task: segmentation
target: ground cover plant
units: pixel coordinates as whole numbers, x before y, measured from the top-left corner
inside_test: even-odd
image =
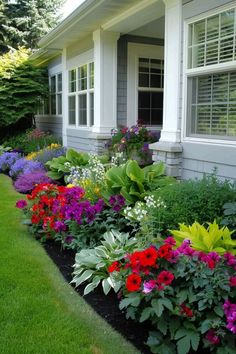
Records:
[[[115,332],[79,297],[72,290],[65,282],[54,265],[37,242],[30,237],[25,226],[20,223],[21,216],[14,206],[20,195],[12,189],[11,180],[6,176],[0,175],[1,194],[0,199],[0,237],[2,253],[0,263],[0,307],[1,317],[0,330],[1,352],[23,354],[27,352],[41,354],[45,353],[52,354],[66,353],[75,354],[93,354],[98,353],[113,354],[115,350],[119,354],[138,354],[137,350],[129,344],[119,335]]]

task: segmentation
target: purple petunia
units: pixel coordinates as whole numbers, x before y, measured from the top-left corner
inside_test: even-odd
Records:
[[[112,195],[109,200],[110,205],[112,206],[112,210],[116,212],[119,212],[125,205],[125,199],[122,195],[118,194],[120,195]]]
[[[20,209],[24,209],[27,205],[27,201],[25,200],[18,200],[16,203],[16,207]]]

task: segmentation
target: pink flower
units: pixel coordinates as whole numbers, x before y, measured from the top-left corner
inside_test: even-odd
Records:
[[[157,287],[155,280],[151,280],[149,281],[144,281],[143,286],[143,293],[147,294],[151,292],[151,291]]]
[[[164,241],[164,243],[169,245],[174,246],[176,245],[176,243],[175,239],[171,236],[167,237]]]
[[[236,287],[236,276],[231,276],[230,279],[230,286],[232,287]]]
[[[205,337],[211,344],[216,345],[220,343],[220,337],[217,335],[215,330],[214,329],[210,329],[206,334],[206,337]]]

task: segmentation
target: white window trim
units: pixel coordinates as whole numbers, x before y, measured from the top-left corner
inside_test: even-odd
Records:
[[[58,94],[61,94],[61,97],[64,97],[63,96],[63,84],[64,86],[63,79],[63,75],[62,71],[58,71],[60,72],[54,72],[49,74],[49,112],[48,116],[58,117],[62,117],[63,107],[62,107],[60,115],[58,112]],[[56,113],[54,114],[52,113],[51,104],[51,99],[50,99],[52,94],[50,90],[51,78],[54,77],[55,75],[55,85],[56,89],[54,93],[56,100]],[[62,78],[62,90],[60,91],[58,91],[58,75],[61,74]],[[63,105],[63,101],[62,98],[61,98],[62,105]]]
[[[205,74],[211,74],[221,71],[219,72],[234,70],[236,69],[236,61],[232,61],[224,63],[210,65],[206,67],[204,67],[189,69],[187,68],[188,58],[188,31],[189,25],[196,22],[204,19],[208,17],[213,16],[225,11],[235,8],[235,1],[208,11],[184,21],[183,52],[183,91],[182,89],[183,97],[182,103],[183,111],[183,116],[181,132],[181,140],[184,142],[196,142],[203,143],[211,145],[219,145],[236,146],[236,140],[225,139],[221,139],[213,136],[200,137],[188,136],[187,129],[187,120],[192,117],[187,117],[188,105],[188,98],[187,85],[188,77],[204,75]]]
[[[128,48],[127,83],[127,126],[131,126],[136,124],[138,113],[138,72],[139,68],[138,63],[139,58],[159,59],[164,60],[164,48],[163,46],[144,44],[132,43],[128,43]],[[154,129],[161,129],[161,126],[151,126],[147,128],[151,130]]]
[[[66,93],[66,98],[68,102],[69,96],[76,96],[75,105],[75,112],[76,116],[75,125],[69,124],[69,105],[67,102],[67,111],[66,124],[66,128],[71,129],[83,130],[87,131],[91,131],[93,126],[90,125],[91,121],[90,112],[90,93],[94,92],[94,88],[90,89],[88,85],[89,81],[89,75],[87,75],[87,89],[83,91],[78,91],[78,68],[84,65],[87,65],[89,70],[89,64],[93,62],[94,64],[94,50],[92,49],[79,55],[68,60],[66,67],[67,82]],[[87,96],[87,125],[79,125],[78,112],[78,96],[84,92]],[[76,92],[69,92],[69,71],[76,69]]]

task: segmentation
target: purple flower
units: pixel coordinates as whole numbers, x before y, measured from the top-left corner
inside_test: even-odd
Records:
[[[236,264],[236,257],[232,254],[230,252],[226,252],[224,255],[225,260],[227,261],[227,265],[231,266],[235,266]]]
[[[54,224],[54,230],[57,232],[66,231],[67,228],[65,224],[63,223],[65,222],[60,221],[56,221]]]
[[[0,171],[7,172],[11,167],[17,160],[21,159],[21,154],[17,152],[6,152],[0,156]]]
[[[231,315],[227,316],[227,322],[228,322],[226,326],[227,330],[228,328],[232,333],[236,334],[236,311],[233,312],[229,314]]]
[[[118,194],[120,195],[112,195],[109,200],[110,205],[112,206],[112,210],[115,210],[113,211],[118,212],[124,207],[125,203],[125,199],[122,195]]]
[[[143,286],[143,293],[147,294],[151,292],[151,291],[157,287],[157,285],[155,281],[154,280],[150,280],[148,281],[144,281]]]
[[[164,238],[164,243],[169,245],[174,246],[176,245],[176,241],[175,240],[172,236],[168,236],[165,240]]]
[[[16,207],[20,209],[24,209],[27,205],[27,202],[24,200],[18,200],[16,203]]]
[[[73,242],[74,238],[72,235],[68,235],[67,237],[66,235],[65,242],[65,243],[69,245],[70,244]]]
[[[14,179],[19,175],[23,173],[29,173],[37,170],[41,170],[43,169],[43,165],[39,162],[35,161],[27,160],[25,158],[21,158],[17,160],[16,161],[11,167],[9,173],[10,176]]]
[[[24,173],[20,174],[17,178],[14,184],[15,189],[19,192],[22,193],[28,193],[32,191],[35,187],[35,185],[43,183],[50,183],[53,181],[46,175],[46,171],[41,169],[42,170],[37,170],[32,172]]]

